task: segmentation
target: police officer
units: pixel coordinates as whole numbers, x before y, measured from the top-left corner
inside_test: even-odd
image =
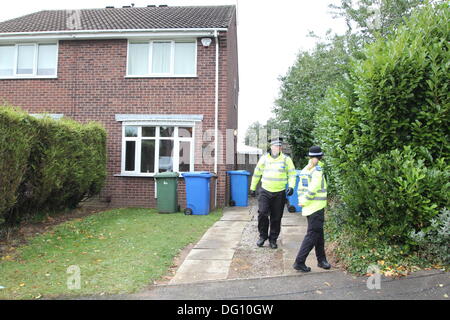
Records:
[[[308,226],[306,235],[302,243],[294,264],[293,268],[299,271],[306,272],[311,271],[311,268],[305,265],[306,258],[314,247],[318,263],[318,267],[325,269],[330,269],[331,267],[326,258],[324,246],[324,209],[327,204],[327,185],[323,171],[323,163],[320,161],[324,154],[319,146],[312,146],[309,150],[308,154],[310,158],[308,165],[301,171],[300,180],[298,189],[299,203],[302,208],[302,215],[307,217]]]
[[[282,217],[286,199],[286,195],[293,195],[296,179],[296,174],[294,165],[290,157],[281,153],[282,145],[282,138],[275,138],[270,141],[271,147],[270,152],[261,157],[254,171],[251,183],[250,192],[254,198],[256,195],[256,187],[260,179],[262,183],[258,201],[258,223],[259,239],[257,242],[257,247],[262,247],[265,241],[269,239],[270,248],[277,249],[277,241],[280,231]],[[285,188],[288,183],[288,189]],[[270,234],[269,231],[269,224],[270,226]]]

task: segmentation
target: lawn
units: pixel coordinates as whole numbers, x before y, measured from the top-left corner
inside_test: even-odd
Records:
[[[1,258],[0,265],[0,299],[28,299],[47,298],[63,295],[110,294],[133,293],[166,275],[176,255],[188,244],[196,242],[211,225],[221,217],[221,210],[202,216],[198,215],[186,216],[182,213],[160,214],[151,209],[116,209],[95,214],[83,219],[76,219],[57,226],[51,231],[35,237],[29,243]],[[76,270],[80,271],[79,282],[75,274]],[[72,289],[79,284],[80,289]]]

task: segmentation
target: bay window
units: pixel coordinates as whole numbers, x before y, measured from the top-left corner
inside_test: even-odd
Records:
[[[193,171],[194,167],[194,144],[193,127],[189,126],[149,125],[130,125],[124,124],[122,128],[122,175],[151,176],[156,173],[163,172],[182,172]]]
[[[22,44],[0,45],[0,77],[6,78],[35,77],[55,77],[57,73],[57,43],[45,43],[41,44],[33,43],[24,43]]]
[[[140,41],[128,43],[128,61],[127,76],[165,76],[169,77],[184,76],[196,76],[196,40],[186,41],[161,41],[157,41]]]

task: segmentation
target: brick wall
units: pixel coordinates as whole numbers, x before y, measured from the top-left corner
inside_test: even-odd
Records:
[[[0,80],[0,99],[12,105],[19,106],[31,113],[61,113],[78,121],[83,122],[94,120],[102,123],[107,130],[108,164],[107,184],[100,194],[102,199],[110,198],[113,206],[155,207],[154,189],[155,185],[153,178],[143,177],[119,177],[121,161],[121,123],[115,120],[115,114],[202,114],[204,117],[202,122],[196,126],[195,170],[214,171],[214,165],[197,163],[204,147],[201,130],[214,129],[215,101],[215,41],[208,47],[203,47],[198,38],[197,45],[197,78],[126,78],[127,40],[75,40],[59,42],[58,65],[58,79],[22,79]],[[226,128],[237,128],[237,111],[230,101],[230,69],[233,73],[232,78],[237,76],[237,56],[229,59],[229,48],[236,40],[236,35],[229,37],[223,32],[220,36],[219,130],[225,135]],[[234,164],[218,166],[218,206],[224,206],[226,202],[226,177],[225,170],[234,169]],[[179,196],[181,208],[185,207],[185,187],[183,179],[179,180]],[[234,65],[230,68],[229,61],[233,61]],[[236,117],[230,122],[229,116]],[[220,148],[224,153],[225,144]]]

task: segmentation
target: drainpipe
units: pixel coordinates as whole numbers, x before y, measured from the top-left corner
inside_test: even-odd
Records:
[[[218,120],[219,112],[218,114],[219,102],[219,96],[218,98],[219,92],[219,48],[218,33],[215,29],[214,34],[216,47],[215,76],[215,149],[214,170],[217,177],[215,180],[216,185],[215,192],[215,206],[217,206],[217,181],[219,177],[218,174],[218,132],[219,131],[218,124]]]

